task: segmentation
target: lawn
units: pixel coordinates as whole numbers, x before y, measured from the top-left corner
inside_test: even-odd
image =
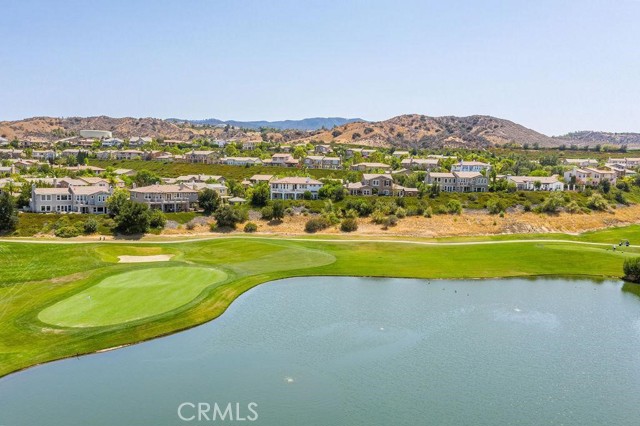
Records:
[[[213,285],[218,285],[226,279],[227,275],[223,272],[214,269],[182,266],[143,269],[126,272],[110,276],[94,285],[41,311],[37,318],[42,322],[63,327],[95,327],[123,323],[150,317],[170,311],[191,301],[204,289]]]
[[[305,239],[255,238],[247,236],[175,243],[138,242],[67,244],[41,244],[0,241],[0,376],[39,363],[150,339],[192,327],[217,317],[242,293],[263,282],[293,276],[332,275],[433,278],[455,278],[551,275],[605,277],[621,276],[623,259],[638,252],[636,248],[612,251],[609,245],[588,245],[569,242],[515,242],[491,244],[449,245],[425,245],[394,242],[364,242],[340,240],[321,241],[310,238]],[[555,238],[600,241],[640,235],[638,226],[576,236],[556,235]],[[152,255],[173,254],[171,261],[154,264],[118,264],[119,255]],[[528,236],[513,236],[520,240]]]

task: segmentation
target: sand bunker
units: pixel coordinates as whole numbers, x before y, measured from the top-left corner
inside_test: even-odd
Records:
[[[173,255],[161,255],[139,256],[135,256],[124,255],[118,256],[119,260],[119,263],[135,263],[154,262],[158,262],[169,261]]]

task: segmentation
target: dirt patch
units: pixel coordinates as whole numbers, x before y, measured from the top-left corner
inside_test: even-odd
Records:
[[[119,260],[119,263],[135,263],[154,262],[158,262],[169,261],[173,257],[172,253],[171,255],[162,255],[140,256],[132,256],[126,255],[118,256]]]

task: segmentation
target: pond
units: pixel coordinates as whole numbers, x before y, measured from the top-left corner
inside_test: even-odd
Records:
[[[621,281],[597,282],[571,279],[431,280],[318,277],[288,279],[264,284],[242,295],[218,320],[178,334],[118,350],[51,363],[0,379],[0,426],[64,425],[107,426],[215,424],[298,425],[496,425],[501,424],[640,425],[640,297],[623,290]]]

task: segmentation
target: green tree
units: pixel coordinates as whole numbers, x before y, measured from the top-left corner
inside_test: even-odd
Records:
[[[224,227],[235,228],[237,224],[242,222],[246,218],[242,211],[229,205],[223,205],[217,209],[214,215],[218,227]]]
[[[166,217],[164,213],[160,210],[156,209],[149,210],[149,226],[152,228],[161,229],[165,227],[166,223]]]
[[[4,191],[0,191],[0,231],[9,231],[13,230],[17,226],[18,220],[17,210],[14,201],[12,197],[9,193]]]
[[[141,170],[134,176],[133,181],[139,186],[148,186],[160,182],[161,179],[160,176],[155,173],[148,170]]]
[[[284,218],[285,212],[285,207],[283,201],[279,200],[275,200],[273,204],[272,209],[272,219],[277,220],[281,220]]]
[[[268,202],[270,198],[270,190],[269,185],[265,182],[261,182],[254,187],[252,192],[250,201],[253,206],[257,207],[261,207],[265,206]]]
[[[108,199],[107,198],[106,206],[108,210],[111,217],[115,217],[119,214],[121,210],[123,205],[130,201],[130,197],[127,191],[123,189],[116,189]]]
[[[203,210],[205,215],[210,215],[219,207],[220,203],[220,198],[218,193],[212,189],[206,188],[201,192],[199,193],[198,198],[199,205]]]
[[[150,226],[150,215],[148,205],[128,200],[119,206],[119,212],[114,218],[116,225],[116,230],[123,234],[141,234],[147,232]]]
[[[640,280],[640,257],[629,258],[625,259],[623,266],[624,278],[626,280],[638,283]]]

